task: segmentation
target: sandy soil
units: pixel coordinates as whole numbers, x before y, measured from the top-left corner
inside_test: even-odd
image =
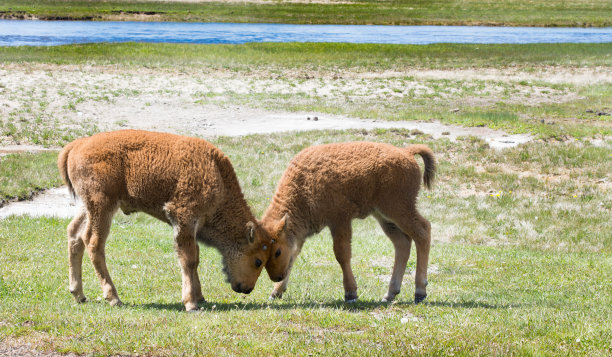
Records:
[[[491,140],[492,146],[501,147],[522,142],[528,138],[505,139],[502,133],[476,128],[445,127],[435,123],[381,122],[314,113],[293,113],[263,109],[264,101],[255,98],[271,98],[283,96],[288,104],[302,100],[319,101],[340,105],[348,101],[358,103],[379,103],[390,100],[431,100],[433,105],[438,101],[465,106],[481,106],[500,101],[536,105],[574,100],[578,97],[573,90],[544,85],[537,82],[580,85],[612,81],[611,70],[603,68],[542,68],[536,73],[510,69],[459,70],[455,71],[426,70],[399,72],[340,72],[285,71],[280,73],[261,70],[240,73],[196,68],[187,73],[179,70],[127,69],[107,66],[0,65],[0,118],[7,118],[18,127],[34,127],[38,130],[85,130],[94,126],[99,130],[114,130],[124,128],[137,128],[195,135],[205,137],[299,130],[396,127],[416,128],[437,137],[448,130],[451,139],[459,135],[475,135]],[[13,139],[0,137],[0,146],[17,144]],[[315,116],[321,119],[315,122],[305,118]],[[532,83],[523,86],[522,81]]]
[[[604,68],[542,68],[538,73],[496,69],[447,71],[437,70],[367,72],[319,73],[292,71],[269,73],[264,70],[242,73],[197,68],[187,73],[177,70],[139,69],[126,69],[109,66],[95,66],[17,65],[0,65],[0,118],[8,118],[27,127],[37,121],[36,130],[65,130],[94,127],[101,131],[131,128],[170,132],[210,138],[216,136],[235,136],[264,133],[332,129],[353,129],[396,128],[417,129],[436,138],[444,137],[454,140],[459,136],[473,135],[486,140],[491,147],[502,149],[532,140],[529,135],[512,135],[482,127],[473,128],[445,125],[435,121],[427,122],[369,120],[321,113],[272,111],[250,105],[233,103],[237,95],[304,95],[308,93],[332,101],[338,98],[351,97],[357,100],[429,95],[435,86],[427,80],[446,80],[457,81],[456,87],[441,94],[448,100],[464,100],[455,92],[464,90],[464,81],[483,81],[478,89],[473,89],[474,96],[486,101],[498,100],[506,85],[515,86],[518,81],[539,81],[580,85],[612,80],[611,70]],[[13,214],[48,215],[67,217],[73,216],[76,207],[72,205],[64,187],[37,195],[33,201],[11,203],[0,208],[0,219]],[[570,100],[576,97],[571,91],[531,85],[517,90],[512,100],[535,104]],[[29,143],[16,143],[12,138],[0,137],[0,155],[13,152],[47,150]]]

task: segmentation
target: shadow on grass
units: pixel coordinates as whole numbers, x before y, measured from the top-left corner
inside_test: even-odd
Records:
[[[416,305],[412,301],[402,301],[389,303],[378,301],[360,301],[353,303],[345,303],[342,299],[329,302],[285,302],[277,301],[266,303],[221,303],[207,302],[199,305],[201,312],[214,311],[236,311],[238,310],[249,311],[270,309],[275,310],[310,309],[325,309],[329,308],[351,312],[374,310],[382,307],[399,306],[409,306]],[[521,307],[521,304],[490,304],[485,302],[471,301],[456,302],[438,301],[430,302],[426,301],[421,303],[426,306],[444,307],[468,309],[504,309]],[[126,304],[127,307],[159,310],[180,311],[184,311],[184,305],[181,303],[151,303],[138,305]]]

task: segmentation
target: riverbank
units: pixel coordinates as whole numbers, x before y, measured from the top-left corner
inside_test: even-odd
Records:
[[[97,1],[71,0],[64,1],[48,0],[4,0],[0,5],[0,18],[8,19],[136,21],[228,22],[315,24],[437,25],[535,26],[598,27],[612,26],[612,21],[606,14],[612,13],[612,4],[606,0],[581,0],[569,2],[560,0],[548,1],[513,0],[509,1],[425,1],[421,2],[407,1],[337,1],[333,0],[317,1],[271,1],[261,0],[233,1],[166,1],[162,2],[144,1]]]

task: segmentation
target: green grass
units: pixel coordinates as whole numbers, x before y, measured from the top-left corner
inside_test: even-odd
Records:
[[[48,188],[58,186],[62,183],[57,170],[57,152],[47,152],[49,153],[31,154],[27,153],[21,154],[12,154],[4,156],[0,156],[0,187],[0,203],[8,199],[26,199],[31,197],[34,192]]]
[[[263,135],[217,139],[213,142],[231,158],[248,200],[258,217],[267,206],[277,181],[292,156],[309,145],[352,140],[380,141],[400,145],[417,142],[428,144],[436,154],[440,168],[434,190],[421,192],[418,209],[432,222],[434,239],[449,241],[432,245],[427,303],[412,304],[414,280],[408,274],[396,304],[380,304],[392,269],[393,247],[372,218],[354,221],[353,267],[359,286],[360,302],[344,305],[341,270],[335,260],[328,230],[308,240],[296,264],[287,293],[281,301],[267,302],[273,283],[263,274],[254,292],[247,296],[233,293],[222,275],[219,253],[203,246],[199,270],[207,302],[200,313],[186,314],[180,301],[180,270],[176,260],[169,226],[143,215],[116,215],[106,250],[110,272],[126,306],[114,309],[105,303],[90,262],[84,258],[84,290],[90,301],[82,305],[75,304],[67,290],[66,219],[11,218],[0,221],[0,340],[32,344],[42,350],[100,355],[115,354],[190,355],[301,355],[305,354],[354,355],[456,354],[461,355],[608,355],[612,347],[612,284],[612,227],[609,219],[611,191],[600,184],[612,171],[611,141],[597,147],[586,142],[536,143],[497,152],[475,137],[454,141],[429,139],[424,135],[403,130],[353,131]],[[28,176],[44,172],[54,154],[13,157],[21,162],[44,162]],[[415,271],[414,255],[409,262],[409,271]]]
[[[405,0],[387,1],[345,1],[341,3],[332,1],[328,4],[289,3],[281,1],[268,3],[207,2],[196,4],[175,2],[111,1],[92,1],[50,0],[38,1],[4,0],[0,6],[0,13],[6,18],[36,18],[48,20],[108,20],[230,22],[288,23],[313,24],[372,24],[395,25],[478,25],[533,26],[610,26],[609,14],[612,10],[610,3],[604,0],[583,0],[570,2],[558,0],[552,1],[531,1],[527,0],[497,1],[456,0],[416,1]]]
[[[592,44],[558,44],[488,45],[454,44],[406,45],[326,43],[252,43],[237,45],[148,44],[144,43],[126,43],[112,44],[104,43],[60,46],[34,47],[29,46],[0,48],[0,63],[34,63],[124,65],[143,67],[220,68],[232,70],[254,70],[258,68],[296,68],[302,70],[333,70],[350,69],[373,70],[400,70],[408,68],[434,68],[438,69],[515,67],[536,68],[542,66],[611,66],[612,43]]]

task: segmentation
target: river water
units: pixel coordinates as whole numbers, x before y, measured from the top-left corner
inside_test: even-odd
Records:
[[[227,23],[130,22],[72,21],[0,20],[0,46],[48,46],[81,43],[118,42],[186,43],[209,44],[238,44],[250,42],[326,42],[404,44],[457,43],[488,44],[567,43],[612,43],[612,27],[604,28],[570,28],[455,26],[388,26],[366,25],[301,25],[279,24]]]

